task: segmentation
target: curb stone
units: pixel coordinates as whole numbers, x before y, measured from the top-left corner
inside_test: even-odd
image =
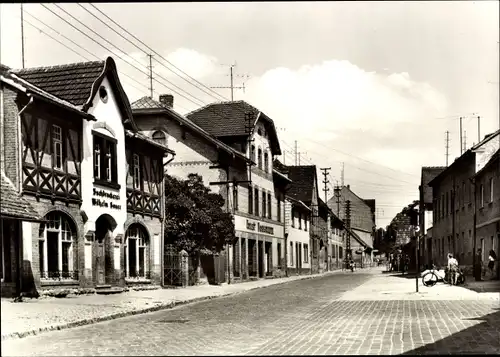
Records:
[[[113,320],[119,318],[131,316],[164,310],[172,309],[176,307],[188,304],[195,303],[222,297],[226,297],[243,293],[253,290],[265,288],[276,285],[280,285],[299,280],[308,280],[334,274],[341,271],[340,269],[326,272],[321,274],[298,276],[298,278],[291,280],[286,280],[272,284],[261,286],[251,287],[247,289],[239,291],[208,295],[191,299],[181,300],[175,300],[162,304],[156,306],[115,313],[100,317],[83,319],[81,320],[34,329],[22,332],[15,332],[4,335],[1,336],[1,341],[25,338],[25,337],[34,336],[46,332],[60,330],[77,327]]]

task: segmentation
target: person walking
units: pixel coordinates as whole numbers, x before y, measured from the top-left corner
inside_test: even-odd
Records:
[[[490,277],[491,281],[495,276],[494,275],[494,270],[495,262],[497,259],[496,252],[495,254],[494,250],[490,250],[488,260],[488,268],[490,273]]]
[[[474,276],[476,281],[481,281],[482,279],[482,251],[481,249],[477,249],[477,253],[475,258],[474,271]]]
[[[450,279],[450,283],[453,285],[457,285],[458,275],[458,262],[453,256],[451,253],[448,253],[448,268]]]

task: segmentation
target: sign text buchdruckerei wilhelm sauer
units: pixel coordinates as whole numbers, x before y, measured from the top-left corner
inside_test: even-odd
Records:
[[[257,231],[261,233],[265,233],[267,234],[274,235],[274,228],[270,226],[268,226],[261,224],[258,222],[252,222],[248,220],[246,222],[246,226],[248,230],[255,231],[257,227]]]
[[[115,200],[119,200],[120,196],[117,194],[110,193],[100,189],[93,188],[93,196],[97,196],[101,198],[99,198],[92,198],[92,205],[95,206],[114,209],[120,210],[122,205],[118,205],[110,201],[103,199],[102,198],[107,198]]]

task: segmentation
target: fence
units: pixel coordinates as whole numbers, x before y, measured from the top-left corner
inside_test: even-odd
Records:
[[[181,261],[182,257],[175,247],[167,245],[165,246],[164,263],[164,285],[177,286],[182,286],[182,268]]]

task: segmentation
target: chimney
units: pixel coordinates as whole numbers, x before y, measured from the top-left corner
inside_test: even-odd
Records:
[[[350,189],[350,184],[348,184],[347,187],[347,189]]]
[[[165,105],[166,107],[173,108],[173,103],[174,99],[173,95],[167,94],[163,94],[159,96],[159,100],[161,104]]]

